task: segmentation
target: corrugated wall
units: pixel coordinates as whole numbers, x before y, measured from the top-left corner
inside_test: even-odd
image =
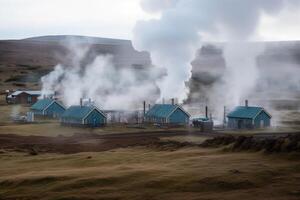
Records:
[[[169,118],[169,123],[185,124],[187,124],[189,121],[189,117],[186,113],[181,110],[182,109],[177,108],[171,115]]]
[[[97,127],[104,125],[106,123],[106,119],[105,118],[102,114],[95,110],[93,110],[85,120],[85,124],[92,126]]]

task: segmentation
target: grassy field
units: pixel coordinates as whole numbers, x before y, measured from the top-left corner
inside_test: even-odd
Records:
[[[225,199],[276,199],[300,199],[300,161],[256,153],[225,153],[215,149],[187,148],[171,152],[142,148],[127,148],[97,153],[83,153],[67,155],[51,154],[32,156],[25,154],[9,152],[1,152],[0,157],[0,199],[78,199],[82,200],[87,199]]]
[[[166,199],[179,200],[183,199],[188,200],[200,199],[211,200],[259,199],[292,200],[300,199],[300,165],[299,154],[268,154],[261,152],[227,152],[222,149],[194,147],[190,146],[171,148],[160,148],[154,145],[140,145],[148,136],[139,139],[135,136],[111,139],[104,138],[91,141],[87,138],[76,137],[67,144],[57,136],[62,135],[68,137],[78,133],[85,134],[91,133],[104,136],[116,133],[138,133],[156,131],[164,133],[165,129],[161,129],[149,126],[144,129],[132,128],[122,125],[109,126],[97,129],[72,128],[60,126],[59,122],[54,120],[41,120],[33,124],[17,124],[12,122],[10,115],[16,106],[1,104],[0,109],[0,125],[1,143],[4,148],[9,138],[6,134],[17,134],[15,141],[19,143],[17,149],[0,148],[0,200],[29,200],[33,199],[52,200],[85,200],[104,199],[108,200],[127,199],[157,200]],[[64,148],[74,148],[78,145],[98,145],[102,146],[109,145],[109,150],[93,150],[85,152],[79,150],[75,153],[65,154],[61,151],[51,151],[51,144],[57,141]],[[200,144],[209,137],[201,135],[192,135],[163,136],[157,136],[158,140],[165,142],[193,143]],[[47,149],[34,155],[27,150],[43,140],[27,141],[25,137],[35,139],[28,136],[49,136],[53,139],[50,145],[50,140],[43,141],[38,150]],[[253,134],[276,131],[283,132],[290,130],[297,130],[297,124],[291,128],[238,132],[229,132],[233,134]],[[25,114],[29,108],[22,106],[17,108],[21,114]],[[168,130],[169,132],[181,130],[194,131],[194,129],[178,128]],[[123,148],[119,148],[124,142],[134,145]],[[156,141],[150,134],[151,140]],[[29,147],[23,149],[22,145]]]

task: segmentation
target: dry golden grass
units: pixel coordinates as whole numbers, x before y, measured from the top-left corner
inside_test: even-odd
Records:
[[[5,123],[0,126],[0,134],[15,134],[24,136],[28,136],[32,135],[37,136],[56,136],[61,135],[66,136],[70,136],[76,133],[80,133],[82,134],[87,133],[100,134],[98,135],[107,134],[132,133],[145,133],[149,132],[158,131],[164,132],[166,130],[152,127],[148,127],[145,129],[132,128],[128,128],[124,125],[120,125],[116,126],[108,125],[106,127],[91,129],[93,128],[89,128],[71,127],[61,126],[59,122],[54,120],[49,120],[47,121],[40,121],[40,123],[26,124]],[[173,129],[168,129],[168,131],[185,131],[185,128],[175,128]]]
[[[199,136],[195,135],[188,135],[184,136],[177,136],[169,137],[165,137],[159,138],[163,141],[170,141],[185,142],[197,144],[201,144],[202,143],[207,139],[211,138],[212,137],[208,137],[200,135]]]
[[[109,151],[73,154],[68,155],[58,154],[41,154],[34,156],[22,153],[8,152],[0,149],[0,199],[20,199],[24,200],[39,199],[45,200],[64,199],[86,200],[91,199],[155,199],[170,199],[174,200],[179,199],[220,199],[236,200],[264,199],[287,200],[300,199],[300,162],[297,156],[283,155],[267,155],[260,153],[227,153],[218,149],[186,148],[174,151],[159,151],[154,148],[134,148],[117,149]],[[85,133],[108,134],[134,132],[164,131],[150,126],[145,129],[129,128],[122,125],[109,126],[97,129],[89,129],[64,127],[54,120],[42,120],[36,124],[16,124],[12,123],[9,115],[13,109],[13,105],[1,105],[0,110],[0,123],[0,134],[37,135],[44,136],[55,136],[60,135],[69,136],[75,133]],[[207,137],[195,136],[162,137],[161,140],[168,140],[184,142],[202,143]],[[25,113],[29,107],[21,107],[20,112]],[[171,130],[186,130],[186,128],[170,129]],[[243,134],[251,134],[257,132],[250,131]],[[233,134],[241,134],[241,132],[233,132]]]
[[[26,113],[29,109],[29,106],[15,105],[0,104],[0,124],[4,124],[11,123],[11,115],[14,113],[19,113],[21,115],[26,115]]]
[[[187,148],[172,152],[151,150],[143,148],[128,148],[105,152],[93,153],[84,153],[68,155],[48,154],[33,156],[17,153],[0,153],[0,199],[84,199],[176,199],[265,199],[300,199],[300,162],[257,153],[223,153],[218,150],[195,148]]]

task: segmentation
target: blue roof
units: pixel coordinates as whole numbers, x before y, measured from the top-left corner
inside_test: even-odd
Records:
[[[63,113],[62,117],[65,118],[76,119],[81,120],[90,112],[94,109],[96,109],[96,107],[92,106],[72,106],[70,107]],[[103,115],[104,117],[106,116],[102,114],[104,113],[99,112]]]
[[[238,106],[231,112],[227,115],[227,117],[232,118],[240,118],[253,119],[262,111],[263,111],[269,115],[271,117],[262,107],[258,107],[242,106]]]
[[[180,107],[178,105],[168,104],[156,104],[146,113],[146,117],[154,117],[165,118],[169,116],[172,112],[178,108]]]
[[[54,100],[55,102],[55,100],[47,98],[46,99],[42,99],[37,101],[36,103],[31,106],[31,109],[36,110],[41,110],[41,111],[48,107]]]

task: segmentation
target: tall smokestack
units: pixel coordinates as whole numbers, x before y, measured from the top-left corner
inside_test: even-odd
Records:
[[[146,101],[143,101],[143,114],[145,117],[146,111]]]
[[[223,122],[224,128],[226,124],[226,106],[224,106],[224,111]]]
[[[245,107],[248,107],[248,100],[245,100]]]
[[[205,117],[208,118],[208,106],[205,106]]]
[[[80,98],[80,105],[82,108],[82,98]]]
[[[173,97],[171,100],[171,104],[174,105],[175,103],[175,101]]]

